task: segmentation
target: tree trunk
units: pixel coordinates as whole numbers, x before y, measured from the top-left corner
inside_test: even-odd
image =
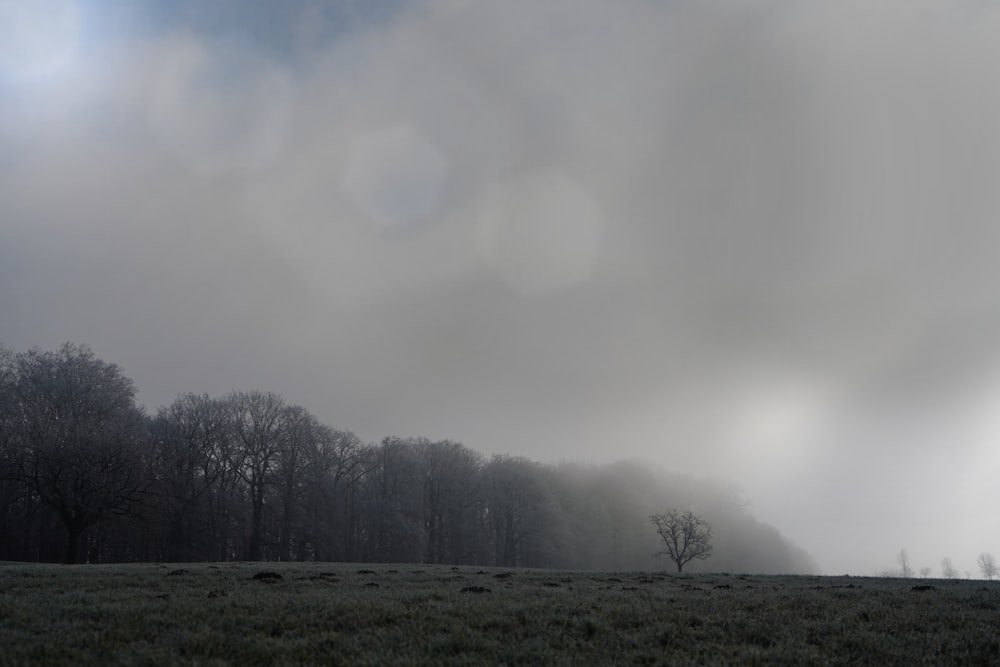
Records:
[[[295,499],[292,492],[289,492],[284,495],[283,502],[283,507],[282,524],[280,530],[280,559],[287,561],[295,560],[292,547],[292,535],[294,519],[294,505]]]
[[[252,503],[252,512],[251,529],[248,559],[251,561],[257,561],[261,560],[262,554],[262,533],[263,501],[259,501],[255,498]]]
[[[67,524],[67,540],[65,558],[65,564],[75,564],[77,561],[77,557],[79,550],[79,544],[83,531],[83,527],[74,523],[72,524]]]

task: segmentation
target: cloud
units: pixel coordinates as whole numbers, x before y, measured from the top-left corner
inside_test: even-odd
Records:
[[[293,16],[259,49],[252,38],[184,24],[91,47],[71,78],[5,88],[0,119],[0,312],[0,339],[17,348],[76,340],[125,367],[152,407],[183,391],[274,390],[370,440],[390,433],[454,438],[483,451],[509,451],[544,459],[645,457],[678,469],[737,477],[766,519],[837,567],[881,569],[905,542],[914,558],[941,559],[920,517],[969,514],[1000,499],[969,469],[995,470],[984,435],[966,435],[964,405],[985,405],[1000,352],[996,213],[1000,210],[1000,86],[992,72],[1000,13],[981,3],[632,2],[477,3],[419,1],[369,24],[343,29],[316,5]],[[890,535],[871,523],[872,553],[856,559],[827,526],[839,516],[879,508],[899,527]],[[976,554],[972,526],[952,537]],[[963,493],[933,490],[935,475]]]
[[[274,157],[281,147],[293,105],[290,76],[270,60],[243,52],[230,53],[220,48],[212,49],[193,36],[183,35],[170,38],[159,46],[153,58],[149,96],[149,123],[152,130],[168,149],[193,173],[202,178],[261,167]]]
[[[447,161],[438,149],[410,126],[397,123],[357,137],[351,146],[341,185],[354,202],[384,233],[402,233],[440,215],[439,202],[447,175]]]
[[[489,265],[507,285],[519,293],[533,295],[566,289],[584,282],[589,278],[598,260],[604,225],[604,215],[599,206],[583,189],[561,171],[540,170],[521,175],[515,180],[497,185],[484,199],[479,225],[479,246]]]

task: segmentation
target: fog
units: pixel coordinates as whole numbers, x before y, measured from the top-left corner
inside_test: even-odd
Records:
[[[915,567],[938,567],[946,555],[963,574],[983,551],[1000,552],[1000,267],[1000,187],[1000,8],[978,0],[802,1],[319,2],[113,2],[105,0],[0,1],[0,343],[19,350],[76,341],[124,368],[151,410],[184,392],[273,391],[371,442],[387,435],[453,439],[481,452],[596,463],[636,458],[680,473],[737,482],[756,515],[812,554],[825,573],[870,574],[893,567],[902,547]]]

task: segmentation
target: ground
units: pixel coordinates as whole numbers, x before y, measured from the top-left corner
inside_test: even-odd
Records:
[[[0,563],[0,665],[115,665],[500,664],[984,664],[1000,662],[1000,584],[982,581],[715,574],[603,573],[415,565],[241,563],[94,565],[71,566]]]

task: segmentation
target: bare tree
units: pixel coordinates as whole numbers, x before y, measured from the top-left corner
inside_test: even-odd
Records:
[[[354,510],[354,491],[366,471],[364,465],[364,445],[357,436],[350,432],[336,430],[320,424],[316,438],[307,452],[306,536],[307,548],[313,548],[316,559],[345,560],[353,557],[356,534],[355,527],[357,514]]]
[[[24,540],[23,536],[32,522],[28,520],[34,513],[39,501],[24,484],[19,472],[21,459],[14,435],[14,430],[17,424],[17,404],[14,393],[16,373],[14,352],[0,345],[0,560],[24,559],[24,551],[17,553]]]
[[[305,533],[303,517],[308,491],[308,466],[322,436],[322,426],[316,418],[300,406],[290,406],[284,409],[285,435],[285,445],[278,451],[275,477],[278,497],[281,507],[281,517],[279,525],[278,557],[283,560],[293,560],[304,554]]]
[[[671,510],[665,513],[652,515],[648,518],[656,527],[658,533],[664,541],[666,548],[661,554],[665,554],[676,564],[678,572],[682,572],[683,566],[694,559],[705,560],[712,554],[711,536],[711,524],[689,510],[682,513],[676,510]]]
[[[0,455],[6,453],[5,445],[11,438],[11,432],[15,410],[14,391],[16,374],[15,357],[13,352],[0,344]]]
[[[925,566],[920,568],[919,573],[922,578],[928,578],[932,572],[932,567]]]
[[[189,393],[180,395],[169,407],[161,408],[151,427],[155,457],[155,471],[161,516],[166,525],[164,556],[174,561],[204,558],[210,554],[217,558],[216,551],[206,549],[214,544],[219,532],[217,524],[224,521],[225,508],[218,508],[220,489],[227,481],[228,464],[232,438],[225,406],[218,400]]]
[[[901,549],[897,556],[897,562],[899,566],[899,574],[904,578],[910,578],[913,574],[912,566],[911,566],[907,551],[905,549]]]
[[[426,548],[425,561],[429,563],[460,563],[465,554],[465,541],[473,509],[478,497],[478,476],[480,456],[457,442],[446,441],[432,442],[421,439],[414,442],[423,482],[423,526],[426,533]]]
[[[286,405],[281,397],[273,393],[254,392],[235,392],[225,399],[234,431],[236,444],[231,465],[246,485],[251,507],[250,536],[248,546],[248,560],[261,560],[264,555],[264,515],[266,492],[269,487],[274,484],[279,454],[287,443]]]
[[[16,463],[13,472],[20,482],[56,513],[67,531],[65,562],[77,562],[82,534],[90,527],[115,516],[128,515],[136,509],[148,485],[145,417],[134,403],[135,388],[131,380],[124,376],[118,366],[98,360],[89,348],[68,343],[53,353],[35,349],[16,356],[14,390],[17,413],[17,427],[13,436],[15,447],[9,452]]]
[[[941,563],[942,577],[950,579],[958,578],[959,573],[952,563],[949,557],[945,557]]]
[[[494,564],[507,567],[539,567],[548,562],[552,554],[550,538],[556,515],[555,501],[546,480],[542,466],[526,458],[506,455],[495,455],[481,470],[485,516],[494,551]]]
[[[997,562],[992,554],[987,552],[983,552],[978,557],[977,562],[983,575],[986,579],[991,580],[999,573]]]
[[[424,535],[421,525],[422,504],[420,482],[416,454],[407,441],[397,437],[387,437],[379,444],[370,449],[371,463],[363,480],[361,498],[364,510],[365,560],[377,562],[420,562],[424,550],[423,539]]]

